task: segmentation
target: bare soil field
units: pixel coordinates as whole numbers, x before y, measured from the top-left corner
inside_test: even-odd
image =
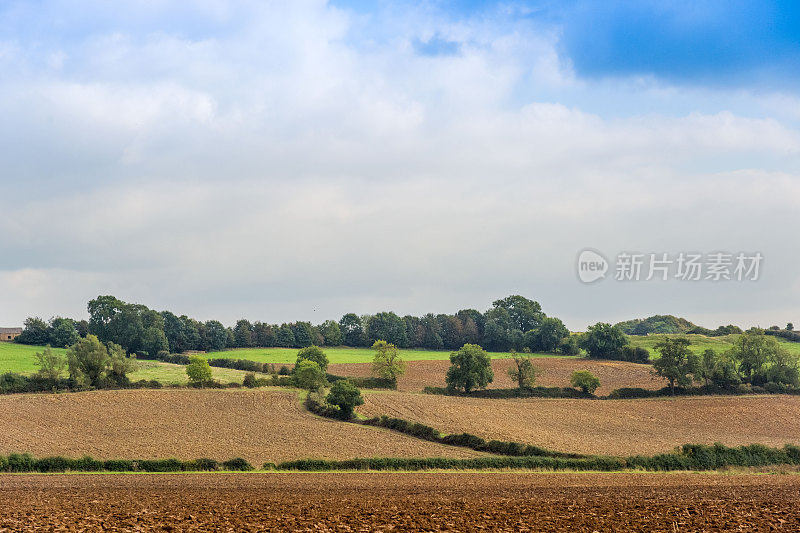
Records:
[[[524,531],[797,531],[800,527],[800,475],[640,474],[435,473],[425,474],[383,473],[275,474],[106,475],[0,476],[0,531],[97,531],[101,530],[256,531],[268,530],[321,531],[338,530],[465,531],[469,530]]]
[[[220,390],[147,390],[103,391],[61,394],[20,394],[0,396],[0,454],[28,452],[39,457],[53,455],[77,457],[87,454],[99,459],[125,458],[130,459],[167,458],[192,459],[204,457],[220,460],[243,457],[259,468],[263,462],[307,458],[344,459],[358,457],[391,456],[414,457],[475,457],[477,452],[422,441],[384,430],[327,420],[308,413],[302,406],[294,393],[278,390]]]
[[[664,387],[667,383],[662,379],[651,375],[652,366],[616,361],[602,361],[579,358],[541,357],[533,359],[533,364],[541,372],[536,381],[538,385],[552,387],[556,386],[568,387],[571,374],[577,370],[589,370],[600,379],[601,386],[595,394],[606,395],[615,389],[623,387],[638,387],[655,390]],[[444,386],[446,372],[450,365],[450,361],[407,361],[407,370],[398,383],[398,391],[420,391],[426,386]],[[514,363],[512,359],[493,359],[494,382],[488,388],[509,388],[517,386],[508,375],[508,371]],[[336,375],[365,377],[371,375],[371,365],[363,363],[333,364],[329,366],[329,372]]]
[[[800,444],[800,397],[782,395],[663,398],[630,400],[512,399],[504,400],[440,396],[416,393],[383,392],[365,394],[366,404],[358,408],[360,413],[371,416],[389,415],[427,424],[447,433],[469,432],[487,439],[512,440],[560,451],[593,454],[628,455],[667,452],[679,445],[690,443],[737,445],[757,443],[778,447],[788,443]]]

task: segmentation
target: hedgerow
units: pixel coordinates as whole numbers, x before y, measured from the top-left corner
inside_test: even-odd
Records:
[[[66,472],[98,472],[102,471],[111,472],[133,471],[146,472],[171,472],[227,470],[244,471],[253,470],[252,465],[242,458],[237,458],[220,463],[212,459],[203,458],[194,460],[182,461],[174,458],[168,459],[129,460],[122,459],[106,460],[98,460],[88,456],[75,459],[58,456],[35,458],[29,454],[11,454],[7,456],[0,456],[0,472],[13,472],[17,473],[32,472],[43,473]]]
[[[443,435],[436,429],[430,426],[397,418],[384,416],[363,420],[361,424],[382,427],[396,431],[418,438],[447,445],[465,447],[478,451],[483,451],[499,455],[516,456],[528,456],[574,458],[587,458],[585,455],[557,452],[534,446],[516,442],[492,440],[488,441],[478,436],[466,433]]]
[[[436,387],[427,386],[423,388],[423,393],[439,395],[497,399],[536,397],[551,398],[597,398],[593,395],[574,388],[550,387],[535,387],[524,389],[515,388],[511,389],[493,389],[475,390],[469,393],[443,387]]]

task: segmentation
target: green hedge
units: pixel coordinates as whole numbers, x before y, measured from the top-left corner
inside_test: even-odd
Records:
[[[483,451],[499,455],[512,456],[531,456],[565,458],[587,458],[585,455],[557,452],[534,446],[516,442],[492,440],[488,441],[478,436],[467,433],[443,435],[436,429],[430,426],[397,418],[384,416],[363,420],[361,423],[366,425],[382,427],[396,431],[418,438],[447,445],[466,447],[478,451]]]
[[[0,472],[33,472],[42,473],[65,472],[120,472],[124,471],[145,472],[173,472],[226,470],[245,471],[254,469],[245,459],[237,458],[221,463],[215,460],[204,458],[193,460],[183,461],[176,459],[134,460],[99,460],[86,456],[76,459],[58,456],[39,458],[35,458],[27,454],[11,454],[7,456],[0,456]]]
[[[680,452],[647,456],[615,457],[593,456],[578,458],[533,456],[523,457],[486,457],[467,459],[433,458],[419,459],[389,458],[373,458],[338,461],[316,460],[300,460],[281,463],[276,468],[283,470],[312,471],[365,470],[498,469],[531,469],[597,471],[611,471],[631,469],[639,469],[649,471],[670,471],[679,470],[702,471],[734,466],[741,467],[758,467],[784,465],[800,465],[800,447],[789,445],[779,449],[756,444],[737,447],[727,447],[721,444],[707,445],[696,445],[688,444],[681,447]]]

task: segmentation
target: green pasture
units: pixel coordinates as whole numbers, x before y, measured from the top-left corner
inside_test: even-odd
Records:
[[[206,353],[205,358],[223,358],[249,360],[262,363],[283,364],[294,364],[296,360],[299,349],[295,348],[239,348]],[[322,347],[331,364],[348,363],[367,363],[372,362],[375,352],[369,348],[331,347]],[[406,361],[448,360],[452,351],[441,351],[410,349],[400,349],[400,357]],[[495,359],[511,357],[509,353],[497,352],[488,352],[491,358]],[[554,354],[543,353],[532,355],[535,357],[565,357]]]
[[[726,351],[732,347],[734,342],[740,336],[737,334],[728,335],[717,337],[709,337],[701,335],[676,335],[655,335],[641,336],[633,335],[629,336],[631,344],[638,347],[642,347],[648,350],[652,356],[657,355],[655,345],[666,337],[674,338],[681,337],[686,337],[691,341],[690,350],[695,353],[700,354],[704,351],[709,348],[721,353]],[[792,342],[778,337],[774,337],[784,349],[796,355],[800,355],[800,343]]]
[[[8,342],[0,342],[0,374],[10,372],[29,375],[38,371],[35,361],[34,354],[42,351],[45,347],[24,345]],[[137,361],[139,369],[128,376],[133,381],[142,380],[156,380],[166,385],[173,384],[186,384],[188,380],[184,366],[146,360]],[[241,382],[245,372],[237,370],[218,368],[212,368],[213,377],[223,383],[234,382]],[[53,347],[54,352],[64,354],[67,350]]]

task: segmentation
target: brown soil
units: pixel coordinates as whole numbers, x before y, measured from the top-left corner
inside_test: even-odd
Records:
[[[203,457],[222,460],[241,456],[259,467],[265,461],[279,461],[302,458],[320,458],[339,459],[380,456],[425,457],[437,456],[470,457],[478,454],[469,450],[430,443],[381,429],[354,425],[320,418],[305,411],[294,393],[274,390],[145,390],[105,391],[63,394],[21,394],[0,396],[0,454],[28,452],[36,456],[59,455],[77,457],[87,454],[99,459],[118,458],[132,459],[165,458],[193,459]]]
[[[428,424],[446,433],[469,432],[488,439],[513,440],[561,451],[584,453],[622,455],[666,452],[681,444],[720,442],[727,445],[758,443],[774,446],[800,442],[800,398],[792,396],[756,396],[694,397],[627,400],[510,399],[502,400],[440,396],[416,393],[383,392],[366,394],[366,404],[358,409],[368,416],[390,415]]]
[[[135,475],[0,476],[0,531],[60,531],[139,530],[184,531],[339,530],[462,531],[484,529],[503,531],[776,531],[800,530],[800,476],[793,475],[615,474],[460,473],[434,474],[341,473],[337,474]]]
[[[649,389],[658,389],[667,385],[663,379],[655,377],[651,374],[652,366],[616,361],[601,361],[578,358],[547,357],[549,358],[533,358],[533,364],[540,372],[536,384],[551,387],[568,387],[571,374],[577,370],[589,370],[600,379],[601,386],[595,394],[606,395],[615,389],[623,387],[639,387]],[[407,370],[398,383],[398,391],[420,391],[426,386],[444,386],[446,372],[450,365],[450,361],[413,361],[407,363]],[[491,361],[494,374],[494,381],[488,388],[509,388],[517,386],[508,375],[508,371],[514,363],[511,359],[495,359]],[[364,377],[371,375],[371,364],[353,363],[351,364],[333,364],[329,366],[329,372],[336,375]]]

